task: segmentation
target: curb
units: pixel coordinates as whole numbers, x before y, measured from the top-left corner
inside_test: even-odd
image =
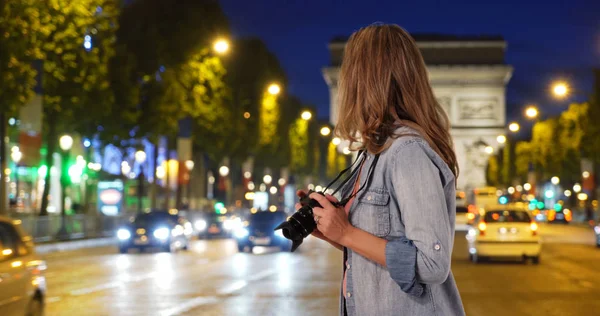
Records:
[[[112,237],[108,238],[101,238],[80,240],[61,242],[45,244],[36,245],[35,248],[36,253],[41,254],[46,254],[54,252],[58,252],[75,250],[79,249],[99,247],[106,246],[116,245],[116,239]]]

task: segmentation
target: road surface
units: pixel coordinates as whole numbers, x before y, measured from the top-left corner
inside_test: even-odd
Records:
[[[233,240],[195,241],[190,251],[173,254],[163,253],[141,253],[117,254],[117,247],[105,247],[49,254],[45,256],[48,264],[47,279],[48,284],[47,315],[332,315],[336,315],[341,272],[341,253],[320,241],[313,239],[303,244],[299,253],[282,253],[260,250],[254,254],[238,254]],[[595,248],[593,232],[588,228],[563,225],[543,225],[540,230],[545,241],[540,265],[524,264],[517,262],[489,262],[476,265],[468,261],[464,232],[457,232],[452,269],[457,281],[468,315],[589,315],[600,308],[600,249]]]

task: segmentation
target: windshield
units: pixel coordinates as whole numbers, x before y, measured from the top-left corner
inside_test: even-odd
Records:
[[[255,222],[265,223],[276,222],[285,220],[286,216],[287,215],[283,212],[277,211],[279,212],[271,212],[263,211],[261,212],[257,212],[257,213],[250,216],[250,221]]]
[[[524,223],[528,223],[532,221],[529,215],[526,211],[512,210],[502,210],[500,211],[489,211],[485,213],[484,221],[489,223],[498,222],[507,222]]]
[[[173,223],[177,221],[177,217],[166,212],[150,212],[152,213],[147,213],[141,214],[137,216],[136,217],[134,222],[138,225],[146,225],[159,222],[164,222],[168,221]]]

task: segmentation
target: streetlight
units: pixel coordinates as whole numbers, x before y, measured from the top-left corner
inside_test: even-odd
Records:
[[[139,150],[134,154],[135,160],[139,165],[140,171],[138,177],[138,212],[142,213],[143,207],[142,203],[144,188],[144,177],[143,164],[146,160],[147,156],[145,152],[143,150]]]
[[[227,40],[223,39],[219,39],[213,44],[213,48],[218,54],[222,54],[226,53],[229,49],[229,43]]]
[[[227,166],[221,166],[219,169],[219,174],[223,177],[229,176],[228,175],[230,170],[229,169]]]
[[[193,160],[186,160],[185,163],[185,165],[189,173],[187,181],[187,197],[188,209],[190,209],[191,193],[191,181],[192,171],[194,168],[195,164]]]
[[[274,83],[273,83],[269,85],[267,91],[268,89],[268,93],[272,95],[277,95],[281,92],[281,88],[278,84]]]
[[[538,109],[535,106],[531,105],[533,106],[528,106],[525,111],[525,113],[526,117],[530,119],[534,119],[538,117],[539,113]]]
[[[59,138],[59,145],[62,151],[61,168],[61,172],[60,179],[62,195],[61,202],[61,226],[57,234],[58,239],[68,239],[69,237],[66,226],[66,211],[65,207],[66,203],[66,187],[68,184],[68,163],[70,151],[72,147],[73,143],[73,138],[68,135],[64,135]]]
[[[485,148],[485,152],[490,155],[493,154],[494,150],[492,146],[486,146]]]
[[[531,190],[532,186],[530,183],[526,183],[523,185],[523,189],[527,191]]]
[[[577,193],[581,192],[582,188],[580,184],[578,183],[577,183],[573,186],[573,190],[576,194]]]
[[[265,175],[263,178],[263,182],[268,185],[269,184],[272,182],[272,176],[268,175]]]
[[[499,135],[498,137],[497,135],[497,139],[496,137],[498,143],[501,144],[502,144],[506,143],[507,139],[505,135]]]
[[[327,126],[325,126],[321,128],[320,132],[322,136],[326,136],[330,135],[331,131],[331,129]]]
[[[569,92],[569,88],[567,84],[564,82],[554,82],[552,86],[552,92],[555,97],[559,98],[563,98],[567,96]]]
[[[589,171],[585,171],[582,173],[582,177],[585,179],[588,179],[590,177],[590,173]]]
[[[301,118],[306,121],[310,120],[312,117],[312,113],[310,111],[306,110],[307,111],[303,111],[301,115]]]
[[[337,146],[341,143],[341,139],[337,137],[336,137],[332,139],[332,144],[336,146]]]
[[[344,147],[342,151],[344,155],[350,155],[351,153],[350,149],[348,147]]]
[[[518,132],[520,129],[520,125],[518,123],[514,122],[511,122],[509,126],[509,130],[514,133]]]
[[[566,197],[570,197],[572,194],[573,193],[569,190],[565,190],[564,193],[564,194]]]
[[[551,183],[555,185],[557,185],[561,182],[560,181],[559,177],[555,176],[551,178]]]

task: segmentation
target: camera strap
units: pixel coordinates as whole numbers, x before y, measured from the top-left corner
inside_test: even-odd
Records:
[[[366,151],[362,150],[361,150],[352,164],[347,168],[341,171],[335,179],[329,183],[323,191],[327,191],[332,185],[340,179],[343,175],[354,167],[358,161],[363,161],[366,156]],[[360,168],[354,168],[348,177],[342,181],[338,187],[333,193],[332,195],[334,195],[358,172]]]
[[[350,200],[358,195],[361,191],[369,186],[371,182],[372,178],[372,174],[374,170],[380,156],[380,154],[376,154],[373,160],[373,162],[369,168],[366,181],[359,187],[359,189],[348,197],[341,200],[338,204],[338,206],[345,206]]]

